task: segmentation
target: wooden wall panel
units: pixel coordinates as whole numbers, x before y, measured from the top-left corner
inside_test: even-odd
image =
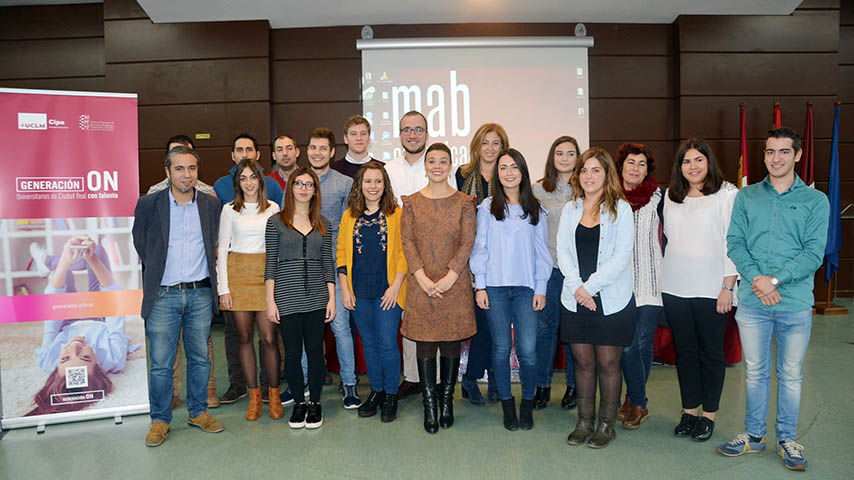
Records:
[[[835,95],[837,91],[838,64],[835,53],[778,53],[756,54],[732,53],[710,53],[706,54],[687,53],[680,55],[681,71],[681,95],[802,95],[806,93],[821,95]]]
[[[680,16],[679,21],[679,46],[682,53],[691,52],[747,52],[751,53],[768,52],[837,52],[839,37],[839,11],[829,11],[818,14],[812,13],[787,16]]]
[[[147,19],[148,16],[142,7],[134,0],[104,0],[104,19],[107,20],[128,19],[143,18]]]
[[[23,40],[96,37],[104,37],[103,20],[103,4],[87,4],[65,5],[60,7],[47,5],[41,6],[4,7],[0,16],[0,40]]]
[[[174,24],[155,24],[147,19],[108,21],[105,26],[105,34],[111,38],[105,52],[105,58],[108,63],[184,60],[261,57],[266,58],[269,54],[269,26],[267,21],[186,23]],[[145,38],[146,42],[139,42],[140,38]]]
[[[277,29],[272,30],[271,41],[271,57],[273,61],[282,60],[295,60],[337,58],[361,59],[360,53],[355,48],[355,41],[361,38],[361,27],[354,26],[336,27]]]
[[[676,116],[678,112],[676,99],[650,99],[646,98],[636,99],[590,99],[590,131],[595,133],[595,137],[591,132],[591,137],[602,140],[617,141],[629,141],[626,139],[644,139],[644,142],[655,141],[668,141],[673,139],[675,135]]]
[[[94,76],[92,77],[65,77],[34,79],[0,80],[0,86],[10,88],[44,89],[53,90],[88,91],[100,92],[106,90],[105,80],[105,76]]]
[[[139,105],[231,102],[253,102],[269,100],[268,80],[269,76],[268,62],[266,58],[245,59],[135,63],[107,64],[107,88],[139,92]]]
[[[75,76],[104,76],[104,41],[103,37],[86,38],[27,40],[8,42],[3,44],[13,43],[12,48],[0,48],[0,63],[3,67],[0,78],[7,79],[68,77]]]
[[[299,145],[307,141],[310,131],[314,128],[324,126],[330,128],[335,134],[337,139],[343,143],[343,123],[346,118],[354,114],[361,114],[362,110],[361,103],[357,101],[352,102],[306,103],[277,104],[274,108],[274,115],[276,119],[276,135],[288,134],[293,136]]]
[[[589,56],[590,98],[665,98],[674,97],[678,83],[677,78],[676,67],[670,57],[660,56]]]
[[[276,103],[311,102],[336,102],[359,101],[360,95],[361,59],[331,59],[324,60],[282,61],[273,62],[273,98]]]
[[[268,102],[225,103],[180,105],[163,105],[141,106],[139,110],[139,145],[141,149],[162,149],[166,139],[182,131],[193,139],[196,134],[208,134],[211,138],[195,140],[195,147],[230,146],[236,134],[245,132],[255,137],[260,144],[269,145],[271,140],[269,128],[270,106]]]

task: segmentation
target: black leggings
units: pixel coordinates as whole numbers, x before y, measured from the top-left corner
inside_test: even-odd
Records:
[[[325,367],[323,355],[323,341],[325,326],[325,308],[316,311],[281,316],[279,328],[285,347],[285,372],[289,387],[297,403],[305,402],[303,385],[305,381],[302,373],[301,360],[303,346],[306,353],[308,365],[308,380],[311,402],[319,402],[325,374]]]
[[[718,410],[725,376],[724,334],[728,314],[719,314],[716,310],[716,299],[700,298],[683,298],[663,293],[664,309],[671,331],[676,352],[676,365],[683,409],[694,409],[701,405],[704,412],[714,412]]]
[[[622,381],[620,363],[623,346],[613,346],[570,343],[575,369],[575,380],[578,398],[595,399],[596,393],[596,378],[598,372],[601,401],[603,405],[608,404],[614,405],[619,404],[621,393]]]
[[[429,358],[435,358],[437,348],[439,351],[441,357],[452,358],[460,358],[460,347],[461,341],[424,342],[418,341],[416,343],[416,355],[418,359]]]

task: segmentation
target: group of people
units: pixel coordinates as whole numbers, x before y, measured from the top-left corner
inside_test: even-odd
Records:
[[[511,147],[507,132],[495,122],[482,125],[471,138],[470,161],[454,172],[450,149],[443,143],[428,144],[427,119],[415,110],[400,118],[402,156],[386,164],[369,157],[370,122],[356,114],[344,126],[347,155],[334,162],[335,136],[327,127],[311,131],[307,144],[308,166],[297,166],[298,148],[292,136],[280,136],[273,141],[274,173],[265,177],[254,138],[240,134],[233,143],[234,169],[214,184],[213,190],[198,183],[199,155],[179,137],[167,144],[166,181],[137,204],[133,234],[143,266],[144,296],[142,310],[151,347],[151,428],[145,443],[153,447],[165,441],[171,419],[173,361],[181,328],[187,359],[187,401],[191,424],[211,433],[224,429],[205,409],[205,384],[211,394],[209,340],[211,311],[226,310],[226,355],[234,349],[245,387],[229,373],[232,384],[220,402],[232,402],[249,393],[246,420],[257,420],[267,399],[272,419],[284,417],[282,405],[294,402],[289,427],[317,428],[323,424],[320,397],[325,375],[323,337],[326,323],[331,323],[340,364],[342,402],[365,418],[379,414],[383,423],[396,419],[399,399],[421,391],[426,432],[433,434],[454,424],[453,396],[460,368],[461,342],[471,338],[467,368],[461,379],[462,396],[477,406],[487,402],[476,382],[487,373],[487,399],[501,402],[505,429],[533,429],[533,411],[549,405],[556,347],[562,342],[567,353],[567,387],[560,406],[578,409],[578,422],[566,441],[602,449],[615,439],[615,424],[635,430],[649,417],[646,388],[652,364],[654,332],[663,313],[673,333],[683,411],[673,434],[703,442],[712,436],[725,376],[723,339],[726,317],[736,303],[747,372],[747,431],[717,448],[721,454],[732,456],[764,450],[770,378],[771,335],[777,334],[777,375],[780,381],[777,422],[777,449],[789,469],[806,469],[803,448],[795,442],[802,366],[811,323],[813,275],[822,262],[829,207],[825,195],[804,185],[793,171],[802,153],[800,136],[786,127],[768,132],[764,153],[768,176],[761,182],[739,190],[724,179],[712,149],[702,139],[688,139],[679,147],[666,190],[655,181],[655,155],[643,144],[624,143],[615,158],[598,146],[581,152],[576,139],[564,135],[552,142],[542,179],[533,181],[524,154]],[[371,392],[363,402],[357,393],[351,317],[362,342]],[[515,343],[522,393],[518,408],[511,389],[510,353]],[[262,389],[257,378],[253,324],[259,327]],[[279,389],[280,352],[277,331],[283,343],[286,390]],[[403,383],[398,335],[403,336]],[[623,378],[627,393],[621,406]]]

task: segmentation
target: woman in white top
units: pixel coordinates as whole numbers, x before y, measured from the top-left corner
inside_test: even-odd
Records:
[[[664,205],[664,234],[667,240],[662,269],[662,294],[665,313],[672,332],[677,358],[676,362],[682,402],[682,417],[673,434],[680,437],[690,436],[697,441],[706,441],[712,435],[725,375],[725,361],[723,344],[727,313],[732,310],[737,269],[727,255],[726,237],[737,188],[725,181],[712,151],[704,140],[691,138],[683,142],[677,152]],[[700,418],[698,410],[701,404],[703,412]]]
[[[255,160],[245,159],[238,163],[234,177],[235,200],[224,205],[221,216],[218,243],[217,267],[218,287],[221,309],[233,311],[240,342],[240,359],[250,395],[250,400],[246,415],[247,420],[256,420],[260,415],[262,405],[260,388],[257,383],[256,358],[252,340],[254,336],[253,323],[257,323],[262,347],[264,367],[268,376],[270,399],[279,399],[279,354],[274,325],[266,317],[266,289],[264,281],[265,265],[265,231],[267,219],[280,211],[277,204],[268,200],[262,167]],[[280,402],[270,402],[270,414],[273,419],[283,418],[283,410]]]

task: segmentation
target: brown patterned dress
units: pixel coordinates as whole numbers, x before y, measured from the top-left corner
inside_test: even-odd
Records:
[[[476,332],[471,276],[468,263],[476,236],[476,217],[473,197],[459,192],[442,199],[431,199],[416,191],[413,195],[403,197],[403,205],[401,233],[404,252],[408,265],[408,288],[406,294],[406,306],[401,327],[402,335],[414,341],[432,342],[461,340],[473,336]],[[459,274],[459,278],[450,289],[442,294],[442,298],[430,298],[419,285],[413,274],[421,268],[432,281],[439,281],[450,269]]]

